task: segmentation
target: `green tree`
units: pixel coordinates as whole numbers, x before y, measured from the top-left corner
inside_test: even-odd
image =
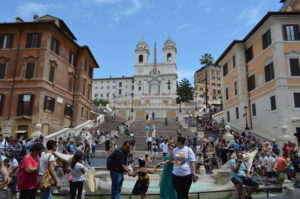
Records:
[[[207,108],[208,105],[208,87],[207,83],[208,85],[207,78],[207,70],[210,65],[213,65],[214,59],[210,53],[206,53],[202,55],[200,61],[199,59],[200,63],[200,64],[205,66],[205,72],[206,70],[205,75],[205,102]]]
[[[104,106],[105,106],[109,103],[108,102],[107,100],[99,99],[94,99],[93,102],[94,105],[98,107],[100,104]]]
[[[178,85],[177,92],[178,98],[176,99],[177,103],[185,102],[186,103],[194,99],[193,88],[191,85],[191,84],[188,79],[185,78],[183,79],[179,82],[179,87]]]

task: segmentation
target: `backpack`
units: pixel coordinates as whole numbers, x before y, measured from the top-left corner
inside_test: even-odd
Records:
[[[119,149],[116,150],[108,156],[106,166],[107,166],[107,170],[112,171],[110,170],[114,170],[112,169],[117,165],[114,165],[115,160],[114,162],[114,160],[115,156],[114,158],[115,154],[119,151],[119,152],[123,152]]]

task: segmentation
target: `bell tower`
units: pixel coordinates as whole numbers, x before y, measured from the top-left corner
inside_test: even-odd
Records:
[[[163,50],[164,54],[164,63],[167,64],[176,64],[176,57],[177,51],[176,44],[172,38],[171,37],[167,37],[169,38],[165,41]]]
[[[150,54],[149,49],[149,47],[147,43],[144,39],[140,39],[142,40],[136,45],[135,54],[136,58],[134,59],[136,59],[135,64],[137,65],[141,65],[148,64],[148,58]]]

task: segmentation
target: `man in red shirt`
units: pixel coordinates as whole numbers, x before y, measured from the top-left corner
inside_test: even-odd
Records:
[[[284,144],[283,148],[282,146],[283,154],[286,154],[288,156],[290,152],[291,148],[288,144],[289,143],[284,143]]]

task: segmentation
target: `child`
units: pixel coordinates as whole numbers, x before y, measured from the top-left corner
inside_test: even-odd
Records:
[[[151,163],[152,163],[151,158],[150,158],[148,153],[146,153],[143,159],[145,161],[145,165],[147,168],[150,167]]]
[[[134,176],[138,175],[138,179],[133,189],[132,194],[135,195],[141,195],[141,199],[145,199],[148,188],[150,183],[150,179],[149,178],[148,173],[150,174],[154,173],[157,166],[155,166],[153,170],[149,170],[145,168],[145,162],[141,157],[139,160],[138,158],[139,164],[139,169],[133,173],[133,177],[136,177]]]
[[[77,191],[77,199],[81,199],[81,198],[84,182],[86,180],[85,176],[85,172],[83,164],[84,163],[83,160],[84,156],[82,152],[78,151],[77,151],[74,156],[71,163],[71,168],[72,180],[70,183],[70,193],[71,199],[75,199],[76,193]]]
[[[62,161],[59,161],[58,166],[55,167],[55,170],[60,181],[62,182],[62,179],[65,175],[65,170],[64,165]]]

